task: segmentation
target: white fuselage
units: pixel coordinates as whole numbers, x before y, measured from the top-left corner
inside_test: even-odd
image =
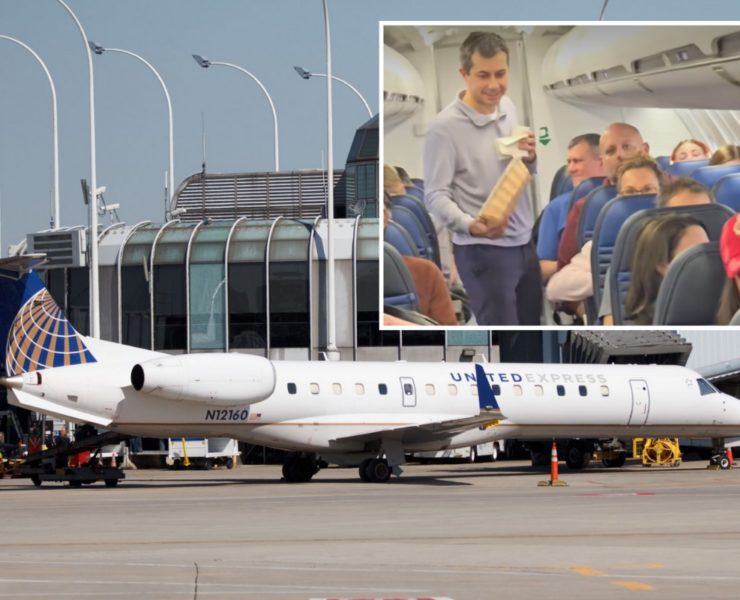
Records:
[[[462,447],[504,438],[585,438],[680,437],[719,438],[740,436],[740,400],[715,391],[702,395],[698,381],[700,376],[688,368],[671,366],[559,365],[545,364],[487,364],[483,366],[504,418],[484,428],[472,425],[467,431],[435,431],[436,424],[476,417],[480,414],[474,363],[273,362],[276,386],[267,399],[248,405],[216,406],[195,402],[167,400],[137,391],[131,385],[131,369],[139,361],[162,355],[131,349],[118,353],[120,346],[88,339],[91,349],[102,362],[43,370],[41,383],[10,390],[10,400],[15,404],[75,421],[93,423],[127,434],[151,437],[226,437],[277,448],[337,454],[363,452],[370,440],[391,437],[402,442],[407,452]]]

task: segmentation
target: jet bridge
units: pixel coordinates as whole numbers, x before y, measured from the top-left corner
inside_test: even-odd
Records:
[[[644,331],[571,331],[562,349],[562,363],[599,364],[650,364],[686,366],[692,350],[692,344],[688,342],[680,335],[674,332],[658,330],[648,330]]]

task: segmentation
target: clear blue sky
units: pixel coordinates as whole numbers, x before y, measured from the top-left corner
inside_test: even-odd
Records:
[[[158,69],[171,93],[175,122],[175,184],[201,169],[201,112],[205,112],[208,172],[268,171],[273,169],[273,134],[270,108],[259,87],[243,74],[222,67],[203,70],[189,56],[195,52],[215,61],[233,62],[256,74],[271,94],[280,120],[281,171],[320,167],[325,146],[325,79],[301,80],[292,69],[294,64],[315,72],[326,72],[322,0],[67,0],[91,39],[104,46],[121,48],[140,54]],[[146,67],[130,57],[112,54],[94,57],[96,105],[98,184],[107,186],[106,200],[121,203],[120,217],[127,222],[162,219],[164,174],[167,167],[167,127],[165,101],[158,83]],[[50,176],[52,160],[51,97],[44,73],[26,50],[0,39],[0,194],[3,255],[8,244],[20,241],[27,233],[48,227]],[[366,98],[375,113],[378,108],[379,20],[514,20],[569,21],[598,19],[603,0],[329,0],[334,74],[350,81]],[[32,47],[47,64],[57,87],[59,112],[60,186],[63,226],[87,223],[78,180],[89,177],[89,150],[87,65],[82,41],[73,21],[56,0],[0,0],[0,34],[17,38]],[[740,20],[740,2],[733,0],[609,0],[607,20]],[[367,119],[366,110],[351,91],[339,85],[334,87],[335,166],[343,167],[355,129]]]

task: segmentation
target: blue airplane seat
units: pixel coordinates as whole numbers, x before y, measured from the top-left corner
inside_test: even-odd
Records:
[[[708,166],[709,159],[704,159],[700,160],[679,162],[669,166],[665,173],[671,176],[691,176],[692,173],[699,168]]]
[[[692,173],[691,178],[698,182],[699,182],[711,189],[724,177],[728,175],[740,173],[740,165],[719,165],[715,166],[709,166],[698,169]]]
[[[716,202],[725,206],[736,212],[740,212],[740,174],[731,174],[723,177],[714,186],[713,192]]]
[[[411,180],[413,184],[423,190],[424,188],[424,183],[423,179],[416,178],[412,178]]]
[[[576,236],[577,248],[580,250],[586,242],[592,239],[595,226],[599,216],[600,212],[609,201],[616,197],[617,193],[615,186],[610,185],[600,187],[593,190],[586,198],[579,219]]]
[[[424,201],[424,189],[414,186],[406,186],[406,195],[410,196],[417,199],[423,203]]]
[[[565,178],[568,177],[567,172],[567,165],[564,165],[559,168],[555,174],[551,183],[551,187],[549,201],[552,201],[555,197],[559,196],[562,192],[560,191],[564,184]]]
[[[594,231],[591,258],[591,264],[593,284],[593,296],[586,303],[586,307],[589,312],[589,323],[594,323],[598,316],[598,310],[603,294],[607,271],[611,265],[617,239],[623,225],[629,217],[639,211],[655,207],[656,195],[635,195],[611,199],[604,207],[599,215]]]
[[[570,212],[574,204],[579,200],[586,197],[595,189],[602,186],[605,178],[603,177],[591,177],[593,178],[588,178],[580,182],[574,189],[569,202],[567,211]]]
[[[434,253],[433,249],[429,243],[428,237],[422,225],[412,211],[405,207],[396,205],[391,208],[391,218],[393,222],[401,226],[409,234],[419,253],[420,257],[428,260],[433,261],[434,257]]]
[[[657,208],[640,211],[630,216],[621,228],[617,240],[607,283],[612,301],[612,314],[615,325],[622,325],[626,324],[625,304],[631,278],[631,269],[636,241],[643,226],[649,219],[664,215],[673,214],[690,215],[702,222],[706,229],[710,241],[719,241],[722,229],[727,220],[734,214],[728,207],[718,204],[664,208]]]
[[[719,241],[692,247],[679,255],[671,264],[661,285],[656,303],[654,325],[689,326],[710,326],[716,324],[716,313],[726,276],[719,250]]]
[[[416,245],[407,231],[401,226],[393,221],[389,221],[384,231],[383,240],[393,246],[401,255],[421,258]]]
[[[559,187],[560,192],[558,195],[567,193],[572,192],[574,188],[572,179],[571,179],[570,175],[566,175],[566,176],[561,183],[560,188]]]
[[[391,197],[393,206],[402,206],[412,211],[423,227],[429,240],[429,244],[433,250],[433,256],[429,258],[441,269],[441,258],[438,241],[436,227],[423,202],[414,197],[403,195]]]
[[[386,242],[384,246],[384,292],[384,304],[411,311],[419,311],[418,295],[412,278],[405,264],[401,255],[393,246]]]
[[[655,158],[656,161],[661,169],[661,170],[666,171],[670,165],[670,157],[668,156],[660,156]]]

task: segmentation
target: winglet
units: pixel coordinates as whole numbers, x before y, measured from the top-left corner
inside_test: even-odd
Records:
[[[476,380],[478,391],[480,407],[481,411],[500,411],[500,409],[485,373],[482,365],[476,363],[475,367],[476,373]]]

